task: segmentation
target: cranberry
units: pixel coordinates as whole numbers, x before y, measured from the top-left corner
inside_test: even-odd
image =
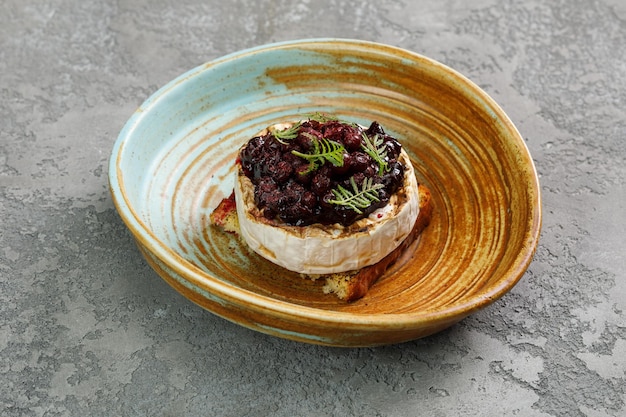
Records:
[[[313,172],[310,170],[308,165],[300,165],[294,170],[295,174],[294,177],[296,181],[304,185],[307,185],[311,183],[313,175]]]
[[[320,196],[325,194],[329,189],[331,184],[331,180],[329,176],[319,172],[314,174],[311,182],[311,189],[316,195]]]
[[[260,195],[273,192],[277,190],[278,190],[278,186],[272,179],[268,177],[264,177],[264,178],[260,180],[258,184],[256,186],[256,190]]]
[[[344,145],[348,151],[353,152],[358,150],[361,148],[362,140],[362,135],[360,131],[356,129],[351,130],[346,132],[345,137],[344,135],[343,141]]]
[[[323,208],[329,209],[329,210],[334,208],[334,205],[330,202],[336,198],[335,194],[331,191],[327,191],[321,198],[320,200],[320,204],[321,204]]]
[[[380,170],[377,164],[375,166],[374,164],[370,164],[362,171],[366,178],[367,177],[375,177],[379,171]]]
[[[387,156],[391,159],[397,159],[399,156],[402,148],[400,143],[396,140],[392,138],[387,136],[384,142],[386,149]]]
[[[330,121],[323,127],[322,132],[324,138],[338,142],[342,142],[344,134],[344,128],[340,122],[336,121]]]
[[[397,188],[401,186],[403,182],[404,178],[404,166],[397,161],[394,161],[388,165],[390,168],[388,172],[383,178],[383,183],[385,183],[388,188]]]
[[[365,170],[372,162],[371,157],[364,152],[358,151],[351,154],[351,158],[349,159],[350,167],[351,172],[360,172]]]
[[[371,137],[377,134],[381,135],[385,135],[385,133],[381,125],[375,121],[371,123],[370,127],[366,130],[366,134]]]
[[[285,160],[281,160],[274,165],[268,165],[268,171],[272,178],[278,183],[283,183],[287,181],[291,176],[293,172],[293,168],[291,164]]]
[[[308,128],[302,128],[297,137],[294,143],[300,147],[302,152],[306,153],[310,151],[313,147],[313,141],[318,139],[318,141],[323,139],[323,135],[318,131]]]
[[[282,207],[283,197],[282,193],[278,190],[266,194],[262,196],[263,200],[262,203],[265,203],[259,207],[264,208],[267,210],[270,210],[275,213],[279,212],[280,208]]]
[[[332,174],[340,176],[345,174],[349,172],[350,168],[350,155],[348,152],[344,152],[343,157],[343,165],[339,166],[332,165]]]
[[[301,204],[305,207],[310,208],[308,209],[314,210],[318,200],[317,196],[312,192],[310,191],[305,191],[302,196],[301,200]]]

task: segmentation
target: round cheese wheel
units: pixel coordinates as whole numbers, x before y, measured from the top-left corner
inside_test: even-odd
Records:
[[[347,227],[339,224],[329,225],[316,224],[305,226],[293,226],[265,218],[255,205],[254,198],[254,186],[239,165],[235,184],[235,197],[241,235],[253,251],[280,266],[292,271],[309,275],[338,273],[360,269],[378,262],[397,247],[408,235],[412,229],[419,213],[419,202],[418,185],[411,162],[406,152],[402,149],[399,160],[405,167],[403,186],[391,198],[387,205],[378,209],[365,218],[359,220]]]

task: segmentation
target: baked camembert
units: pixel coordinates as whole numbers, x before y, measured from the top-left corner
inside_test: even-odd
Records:
[[[253,251],[279,266],[314,279],[324,276],[327,280],[325,292],[334,292],[341,298],[351,301],[362,296],[389,264],[395,261],[404,246],[413,241],[427,223],[421,222],[420,230],[416,231],[421,208],[430,219],[429,194],[417,182],[412,164],[400,143],[374,121],[367,129],[359,125],[316,114],[303,121],[273,125],[247,142],[238,153],[234,197],[225,200],[211,215],[212,222],[230,231],[237,232]],[[351,294],[345,285],[353,285],[368,269],[367,288],[360,294]],[[376,265],[386,264],[382,271]]]

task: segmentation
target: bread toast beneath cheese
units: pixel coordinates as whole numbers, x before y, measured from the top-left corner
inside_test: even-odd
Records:
[[[221,228],[223,230],[229,233],[239,233],[239,223],[236,208],[235,195],[233,190],[230,196],[221,200],[217,207],[210,213],[210,223]]]
[[[371,287],[402,255],[415,241],[422,232],[429,224],[431,220],[433,209],[432,199],[430,190],[421,183],[418,187],[419,201],[419,213],[412,230],[402,243],[379,262],[356,271],[350,271],[323,275],[307,276],[313,279],[325,278],[324,293],[333,293],[339,298],[348,302],[353,302],[365,296]],[[223,199],[210,215],[210,223],[229,233],[238,233],[239,225],[234,194]],[[301,274],[306,278],[306,274]]]

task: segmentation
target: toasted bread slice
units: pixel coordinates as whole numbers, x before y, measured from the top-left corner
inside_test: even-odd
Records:
[[[231,233],[239,233],[239,223],[236,208],[235,196],[234,191],[230,196],[222,200],[210,215],[210,223],[219,227],[225,231]]]
[[[324,275],[308,276],[313,279],[325,278],[324,293],[334,293],[339,298],[348,302],[356,301],[366,295],[370,288],[385,272],[392,265],[397,261],[404,252],[417,238],[429,224],[432,216],[433,208],[430,190],[426,186],[419,184],[418,189],[420,210],[412,231],[398,247],[377,263],[358,270]],[[211,223],[229,233],[238,233],[239,227],[234,196],[232,193],[230,196],[222,200],[218,206],[210,215]]]

